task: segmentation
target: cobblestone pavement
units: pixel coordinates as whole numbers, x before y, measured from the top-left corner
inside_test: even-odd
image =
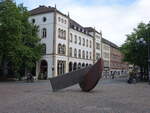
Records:
[[[58,92],[53,93],[51,90],[49,81],[37,81],[33,83],[15,82],[0,83],[0,113],[150,113],[150,86],[146,83],[128,84],[122,79],[118,79],[116,80],[106,80],[100,81],[97,87],[92,92],[88,93],[81,92],[79,86],[77,85]]]

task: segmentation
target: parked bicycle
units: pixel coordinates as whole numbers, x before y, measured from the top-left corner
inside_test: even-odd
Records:
[[[34,82],[34,79],[32,74],[31,73],[27,73],[27,77],[26,81],[29,82]]]

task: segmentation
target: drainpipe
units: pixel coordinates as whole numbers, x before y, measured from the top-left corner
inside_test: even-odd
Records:
[[[69,11],[68,13],[68,41],[67,39],[68,43],[67,45],[68,53],[67,55],[68,59],[68,63],[66,63],[68,67],[68,70],[67,70],[69,73],[69,56],[70,58],[69,53],[70,41],[70,20]]]
[[[56,67],[55,69],[56,65],[56,55],[55,57],[56,53],[56,11],[57,13],[56,4],[55,6],[54,14],[54,18],[53,31],[53,59],[52,68],[52,72],[53,76],[52,74],[53,77],[56,76]]]

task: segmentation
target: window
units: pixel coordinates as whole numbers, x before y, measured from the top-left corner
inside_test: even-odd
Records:
[[[90,51],[90,59],[92,59],[92,53]]]
[[[104,60],[104,67],[109,67],[109,61]]]
[[[104,49],[107,51],[109,51],[109,46],[108,45],[104,45]]]
[[[63,34],[63,39],[66,39],[66,31],[64,29]]]
[[[88,59],[88,51],[86,51],[86,59]]]
[[[81,37],[79,37],[79,45],[81,45]]]
[[[77,42],[77,35],[75,35],[75,45]]]
[[[66,30],[63,30],[59,28],[58,31],[58,37],[62,39],[66,39]]]
[[[83,46],[85,46],[85,39],[83,37]]]
[[[80,28],[80,32],[82,32],[82,28]]]
[[[65,55],[66,53],[66,46],[64,44],[62,47],[62,54]]]
[[[61,54],[61,44],[58,44],[58,54]]]
[[[65,55],[66,53],[66,46],[64,45],[58,44],[58,54],[60,54]]]
[[[73,36],[71,32],[70,34],[70,42],[72,42],[73,38]]]
[[[61,18],[59,16],[58,19],[59,23],[61,20]]]
[[[96,43],[96,49],[100,50],[100,44],[98,43]]]
[[[61,28],[60,33],[60,38],[63,38],[63,30]]]
[[[58,32],[58,36],[60,39],[61,35],[61,31],[59,27]]]
[[[105,58],[109,58],[109,53],[105,52],[104,51],[104,56]]]
[[[46,44],[42,44],[42,54],[45,55],[46,53]]]
[[[64,21],[62,17],[61,21],[63,24]]]
[[[96,59],[97,61],[100,57],[100,54],[98,53],[96,53]]]
[[[90,39],[90,49],[92,47],[92,43]]]
[[[66,25],[66,20],[64,22]]]
[[[61,60],[57,60],[57,75],[61,75],[65,73],[66,65],[66,61]]]
[[[47,18],[45,17],[43,17],[43,22],[46,22]]]
[[[83,34],[84,33],[84,29],[82,29]]]
[[[86,47],[88,47],[88,38],[86,41]]]
[[[79,48],[78,57],[81,58],[81,50]]]
[[[83,49],[82,54],[82,58],[85,59],[85,51]]]
[[[46,38],[47,34],[47,32],[46,28],[43,28],[42,31],[42,38]]]
[[[69,50],[69,56],[72,57],[72,47],[70,47]]]
[[[77,49],[74,49],[74,57],[77,57]]]
[[[35,23],[35,19],[32,19],[32,23],[34,24]]]

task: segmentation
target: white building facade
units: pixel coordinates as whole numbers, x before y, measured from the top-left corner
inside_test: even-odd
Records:
[[[62,13],[55,8],[53,7],[39,6],[39,7],[30,11],[31,17],[30,15],[29,21],[39,27],[39,31],[38,34],[41,39],[41,42],[43,46],[43,55],[41,59],[37,62],[36,71],[36,77],[38,78],[45,79],[64,74],[65,73],[72,71],[91,65],[97,61],[101,56],[101,40],[102,36],[101,32],[97,32],[94,28],[88,27],[84,27],[79,24],[70,18],[69,15],[66,15]]]
[[[104,61],[104,71],[109,72],[110,66],[110,41],[106,40],[107,39],[102,38],[102,57]]]

